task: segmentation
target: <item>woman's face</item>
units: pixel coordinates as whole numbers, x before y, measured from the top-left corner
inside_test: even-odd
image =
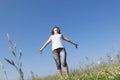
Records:
[[[54,28],[54,33],[58,33],[59,31],[59,29],[58,28]]]

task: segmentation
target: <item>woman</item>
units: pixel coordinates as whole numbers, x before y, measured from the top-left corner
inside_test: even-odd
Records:
[[[62,79],[62,74],[61,63],[63,65],[64,69],[64,71],[67,77],[68,77],[69,71],[68,66],[66,60],[66,51],[64,46],[63,45],[62,40],[64,40],[72,44],[77,48],[78,46],[79,45],[73,42],[69,39],[61,34],[59,27],[55,26],[52,30],[52,34],[47,41],[42,47],[40,50],[40,53],[42,53],[44,48],[51,42],[52,42],[52,51],[54,60],[55,60],[58,72],[58,74]]]

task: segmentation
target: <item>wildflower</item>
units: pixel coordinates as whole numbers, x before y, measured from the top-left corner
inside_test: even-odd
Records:
[[[97,62],[99,66],[101,63],[100,61]]]
[[[120,75],[120,71],[118,74]]]
[[[114,76],[108,76],[109,79],[114,79]]]

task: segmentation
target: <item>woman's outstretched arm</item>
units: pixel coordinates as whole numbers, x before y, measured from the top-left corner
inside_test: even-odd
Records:
[[[42,52],[47,45],[51,42],[51,35],[48,40],[46,42],[42,47],[40,50],[40,53],[42,53]]]
[[[75,43],[66,37],[62,35],[63,40],[64,40],[72,44],[77,48],[78,46],[79,45]]]

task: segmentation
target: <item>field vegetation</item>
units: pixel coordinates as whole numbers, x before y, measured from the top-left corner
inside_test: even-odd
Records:
[[[106,58],[105,60],[101,58],[101,60],[97,63],[92,62],[88,64],[83,67],[81,67],[78,69],[71,70],[68,78],[64,77],[65,78],[61,79],[58,77],[56,76],[58,75],[49,76],[42,78],[35,78],[35,77],[33,78],[35,79],[31,78],[32,80],[120,80],[120,51],[118,51],[116,56],[114,58],[109,54],[105,55],[107,56],[107,60]],[[87,60],[89,60],[88,57]]]

